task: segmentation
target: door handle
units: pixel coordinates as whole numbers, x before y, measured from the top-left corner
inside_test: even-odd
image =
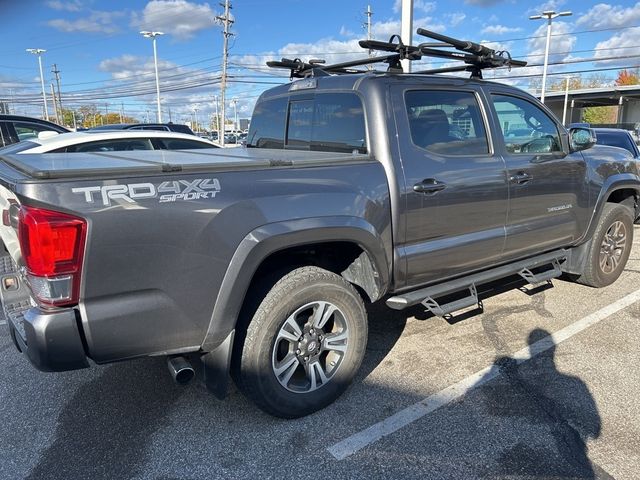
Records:
[[[413,186],[413,190],[418,193],[434,194],[446,188],[446,184],[438,181],[432,178],[426,179],[418,183]]]
[[[509,178],[512,183],[521,184],[519,185],[525,184],[532,180],[532,176],[525,172],[518,172],[517,174],[513,175]]]

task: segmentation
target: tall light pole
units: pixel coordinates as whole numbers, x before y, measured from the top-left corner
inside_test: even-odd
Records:
[[[544,103],[545,99],[546,82],[550,44],[551,31],[552,25],[552,20],[558,17],[573,15],[571,11],[557,12],[551,10],[542,12],[542,14],[530,16],[530,20],[539,20],[543,18],[547,20],[547,26],[546,45],[545,49],[543,73],[541,97],[541,102]]]
[[[231,102],[233,104],[234,108],[234,130],[239,130],[238,126],[238,122],[237,105],[238,100],[234,98]]]
[[[163,32],[145,31],[141,31],[140,34],[147,38],[152,38],[154,58],[155,76],[157,96],[157,119],[158,123],[162,123],[161,114],[161,110],[160,91],[158,71],[157,56],[156,37],[164,34]]]
[[[40,75],[43,100],[45,119],[49,120],[45,88],[44,84],[44,80],[42,64],[41,55],[47,51],[43,49],[36,49],[30,48],[25,50],[32,54],[37,55],[39,64]]]
[[[413,0],[402,0],[401,5],[401,38],[405,45],[412,45],[413,25]],[[404,73],[411,73],[411,61],[408,59],[403,59],[401,62]]]
[[[218,138],[220,135],[220,121],[218,109],[218,96],[216,95],[214,96],[215,108],[215,120],[216,130],[218,133]]]
[[[564,100],[563,113],[562,124],[566,126],[566,118],[568,103],[569,82],[572,77],[570,76],[566,76],[565,79],[566,82],[565,87],[565,93]]]
[[[196,108],[194,108],[194,113],[195,125],[196,133],[200,132],[199,131],[198,118],[198,109]]]

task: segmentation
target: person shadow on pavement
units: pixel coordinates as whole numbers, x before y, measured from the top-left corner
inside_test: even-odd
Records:
[[[601,430],[601,420],[596,403],[587,386],[580,378],[560,372],[556,367],[555,358],[556,347],[548,330],[536,329],[529,334],[528,341],[531,358],[524,362],[505,356],[498,357],[493,364],[503,373],[500,377],[482,387],[489,413],[493,416],[500,417],[513,427],[515,422],[518,430],[518,440],[516,444],[503,451],[494,467],[499,477],[506,476],[510,478],[613,478],[588,458],[586,441],[599,437]]]

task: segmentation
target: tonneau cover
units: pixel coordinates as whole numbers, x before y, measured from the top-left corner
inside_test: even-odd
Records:
[[[314,166],[344,162],[371,161],[370,155],[343,153],[303,151],[297,150],[278,150],[246,148],[220,149],[212,149],[165,151],[140,151],[72,153],[16,154],[0,156],[0,160],[23,174],[34,179],[61,179],[85,177],[94,177],[102,175],[117,175],[158,174],[164,172],[177,172],[211,170],[232,170],[277,167],[293,167]]]

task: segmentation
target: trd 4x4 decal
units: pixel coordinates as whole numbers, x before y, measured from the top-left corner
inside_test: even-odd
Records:
[[[218,179],[207,178],[205,179],[196,179],[168,181],[156,185],[152,183],[135,183],[71,188],[73,193],[84,194],[86,202],[91,203],[99,201],[106,206],[110,206],[114,200],[123,200],[129,203],[135,203],[138,199],[159,198],[159,203],[215,198],[216,194],[222,190]]]

